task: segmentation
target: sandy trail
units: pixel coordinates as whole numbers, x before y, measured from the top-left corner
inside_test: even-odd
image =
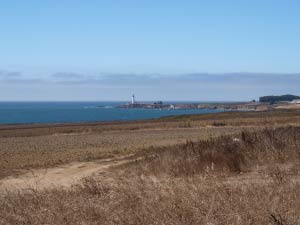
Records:
[[[88,162],[75,162],[51,168],[43,169],[37,169],[31,170],[25,173],[18,176],[13,176],[5,178],[0,181],[0,191],[9,190],[22,190],[37,189],[39,190],[51,188],[68,188],[77,183],[81,179],[92,175],[101,173],[106,171],[110,168],[130,162],[134,160],[130,155],[125,157],[117,157],[111,158]]]
[[[106,172],[111,168],[134,161],[143,159],[142,157],[138,158],[137,158],[130,155],[122,157],[116,157],[87,162],[74,162],[47,169],[39,169],[31,170],[18,176],[11,176],[0,180],[0,193],[7,190],[12,191],[40,190],[55,188],[66,189],[77,183],[83,178],[94,175],[97,175]],[[239,186],[246,183],[250,183],[258,185],[272,182],[272,178],[264,173],[262,173],[268,169],[263,166],[256,168],[249,172],[228,177],[223,180],[224,183]],[[283,171],[288,171],[292,168],[293,164],[278,164],[277,166]],[[292,176],[291,180],[296,183],[300,182],[299,176]]]

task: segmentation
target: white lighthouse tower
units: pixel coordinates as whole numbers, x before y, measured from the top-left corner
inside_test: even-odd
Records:
[[[131,103],[132,105],[135,104],[135,95],[133,94],[131,99]]]

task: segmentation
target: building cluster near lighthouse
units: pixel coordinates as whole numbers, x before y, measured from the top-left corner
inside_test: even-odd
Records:
[[[131,95],[131,101],[125,104],[117,106],[117,108],[134,108],[157,109],[167,109],[171,110],[176,109],[209,109],[207,110],[215,109],[219,110],[248,111],[264,111],[273,109],[285,107],[289,107],[290,104],[296,105],[300,104],[300,101],[298,95],[297,98],[287,102],[286,101],[270,102],[255,101],[255,100],[247,102],[243,102],[211,103],[165,103],[161,101],[149,102],[142,102],[136,101],[134,93]],[[274,98],[274,96],[271,97]],[[260,97],[263,98],[265,97]]]
[[[131,102],[123,105],[117,106],[120,108],[170,108],[171,105],[169,104],[165,104],[161,101],[154,102],[152,103],[138,102],[135,100],[135,96],[133,93],[131,97]]]
[[[219,110],[225,109],[229,110],[231,109],[235,110],[242,109],[254,110],[254,106],[252,102],[251,105],[247,103],[247,107],[245,109],[245,105],[240,103],[232,103],[228,104],[228,103],[224,104],[218,103],[211,103],[213,104],[207,103],[206,104],[200,103],[165,103],[161,101],[149,102],[140,102],[136,101],[135,96],[136,95],[132,94],[131,99],[131,101],[125,104],[118,106],[118,108],[135,108],[156,109],[221,109]]]

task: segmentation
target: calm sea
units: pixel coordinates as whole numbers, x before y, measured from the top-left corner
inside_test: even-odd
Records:
[[[128,120],[136,120],[157,118],[165,116],[188,114],[199,114],[220,112],[220,110],[211,110],[195,109],[191,110],[181,109],[172,110],[146,109],[126,109],[116,108],[117,105],[124,104],[124,102],[0,102],[0,124],[17,124],[40,123],[52,123],[75,122],[86,122],[105,121]]]

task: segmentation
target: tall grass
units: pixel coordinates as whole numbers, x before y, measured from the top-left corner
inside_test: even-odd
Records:
[[[112,171],[104,176],[84,179],[81,183],[68,190],[48,190],[40,191],[32,190],[25,192],[9,192],[0,196],[0,224],[131,224],[201,224],[214,225],[231,224],[235,225],[266,224],[300,224],[300,192],[299,173],[300,127],[287,127],[275,129],[267,129],[257,132],[243,132],[239,135],[218,137],[207,141],[192,142],[187,140],[186,144],[159,148],[154,148],[139,154],[144,154],[145,160],[135,162]],[[259,164],[263,167],[262,174],[257,173],[256,168]],[[281,165],[295,165],[286,171]]]
[[[217,173],[226,173],[230,172],[234,173],[247,172],[253,167],[264,164],[292,162],[299,161],[300,157],[300,127],[283,127],[285,128],[270,129],[270,128],[255,132],[244,131],[239,134],[234,136],[228,135],[201,141],[195,142],[187,140],[185,144],[173,146],[157,148],[147,152],[146,160],[136,165],[138,171],[153,174],[165,173],[174,176],[187,176],[197,174],[204,172]]]

